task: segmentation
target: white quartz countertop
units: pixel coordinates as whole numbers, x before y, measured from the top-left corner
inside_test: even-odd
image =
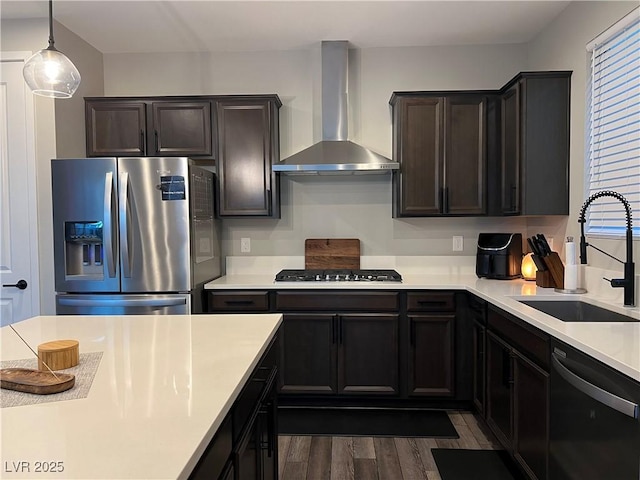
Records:
[[[250,315],[233,315],[105,316],[40,316],[17,323],[13,326],[34,349],[41,343],[53,340],[74,339],[79,341],[80,353],[103,352],[87,398],[1,408],[0,478],[41,479],[171,479],[188,477],[233,404],[282,321],[281,314]],[[0,329],[1,357],[2,361],[29,358],[34,356],[8,326]],[[38,462],[51,462],[64,471],[37,473]]]
[[[554,289],[537,287],[534,282],[522,280],[490,280],[467,273],[405,273],[398,269],[403,278],[402,283],[388,282],[274,282],[274,274],[236,274],[224,276],[204,285],[208,290],[258,289],[303,289],[324,290],[328,289],[407,290],[444,289],[449,290],[466,290],[480,297],[564,342],[590,355],[635,380],[640,382],[640,322],[592,323],[564,322],[521,303],[517,299],[532,298],[547,300],[562,300],[575,299],[585,301],[632,317],[640,321],[640,308],[623,307],[621,300],[612,300],[609,294],[611,289],[607,284],[604,296],[598,291],[577,295],[557,293]]]

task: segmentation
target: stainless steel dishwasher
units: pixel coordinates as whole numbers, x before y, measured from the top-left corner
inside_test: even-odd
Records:
[[[576,479],[585,480],[640,480],[640,384],[589,356],[561,342],[552,340],[552,359],[550,411],[550,442],[549,479],[554,480]]]

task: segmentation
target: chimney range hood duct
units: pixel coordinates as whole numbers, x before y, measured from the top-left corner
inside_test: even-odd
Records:
[[[322,65],[322,122],[323,140],[271,166],[274,172],[286,174],[348,174],[385,173],[399,168],[399,164],[366,148],[347,140],[348,123],[347,118],[347,108],[348,41],[323,41],[321,45]]]

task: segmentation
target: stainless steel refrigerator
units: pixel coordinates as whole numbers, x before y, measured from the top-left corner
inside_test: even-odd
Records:
[[[56,314],[171,314],[200,313],[203,309],[205,283],[221,275],[220,234],[214,206],[214,173],[196,166],[186,157],[154,157],[118,158],[52,159],[52,181],[56,306]]]

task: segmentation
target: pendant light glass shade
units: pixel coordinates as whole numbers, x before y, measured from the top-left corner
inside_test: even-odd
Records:
[[[52,0],[49,0],[49,23],[50,31],[48,48],[43,49],[31,56],[26,62],[23,68],[23,75],[26,82],[34,94],[55,98],[70,98],[76,91],[81,81],[80,73],[73,63],[61,52],[54,48]]]
[[[54,48],[48,48],[39,51],[28,59],[23,68],[23,75],[26,82],[34,94],[48,97],[59,98],[69,98],[74,94],[81,82],[81,77],[79,72],[73,63],[62,53]]]

